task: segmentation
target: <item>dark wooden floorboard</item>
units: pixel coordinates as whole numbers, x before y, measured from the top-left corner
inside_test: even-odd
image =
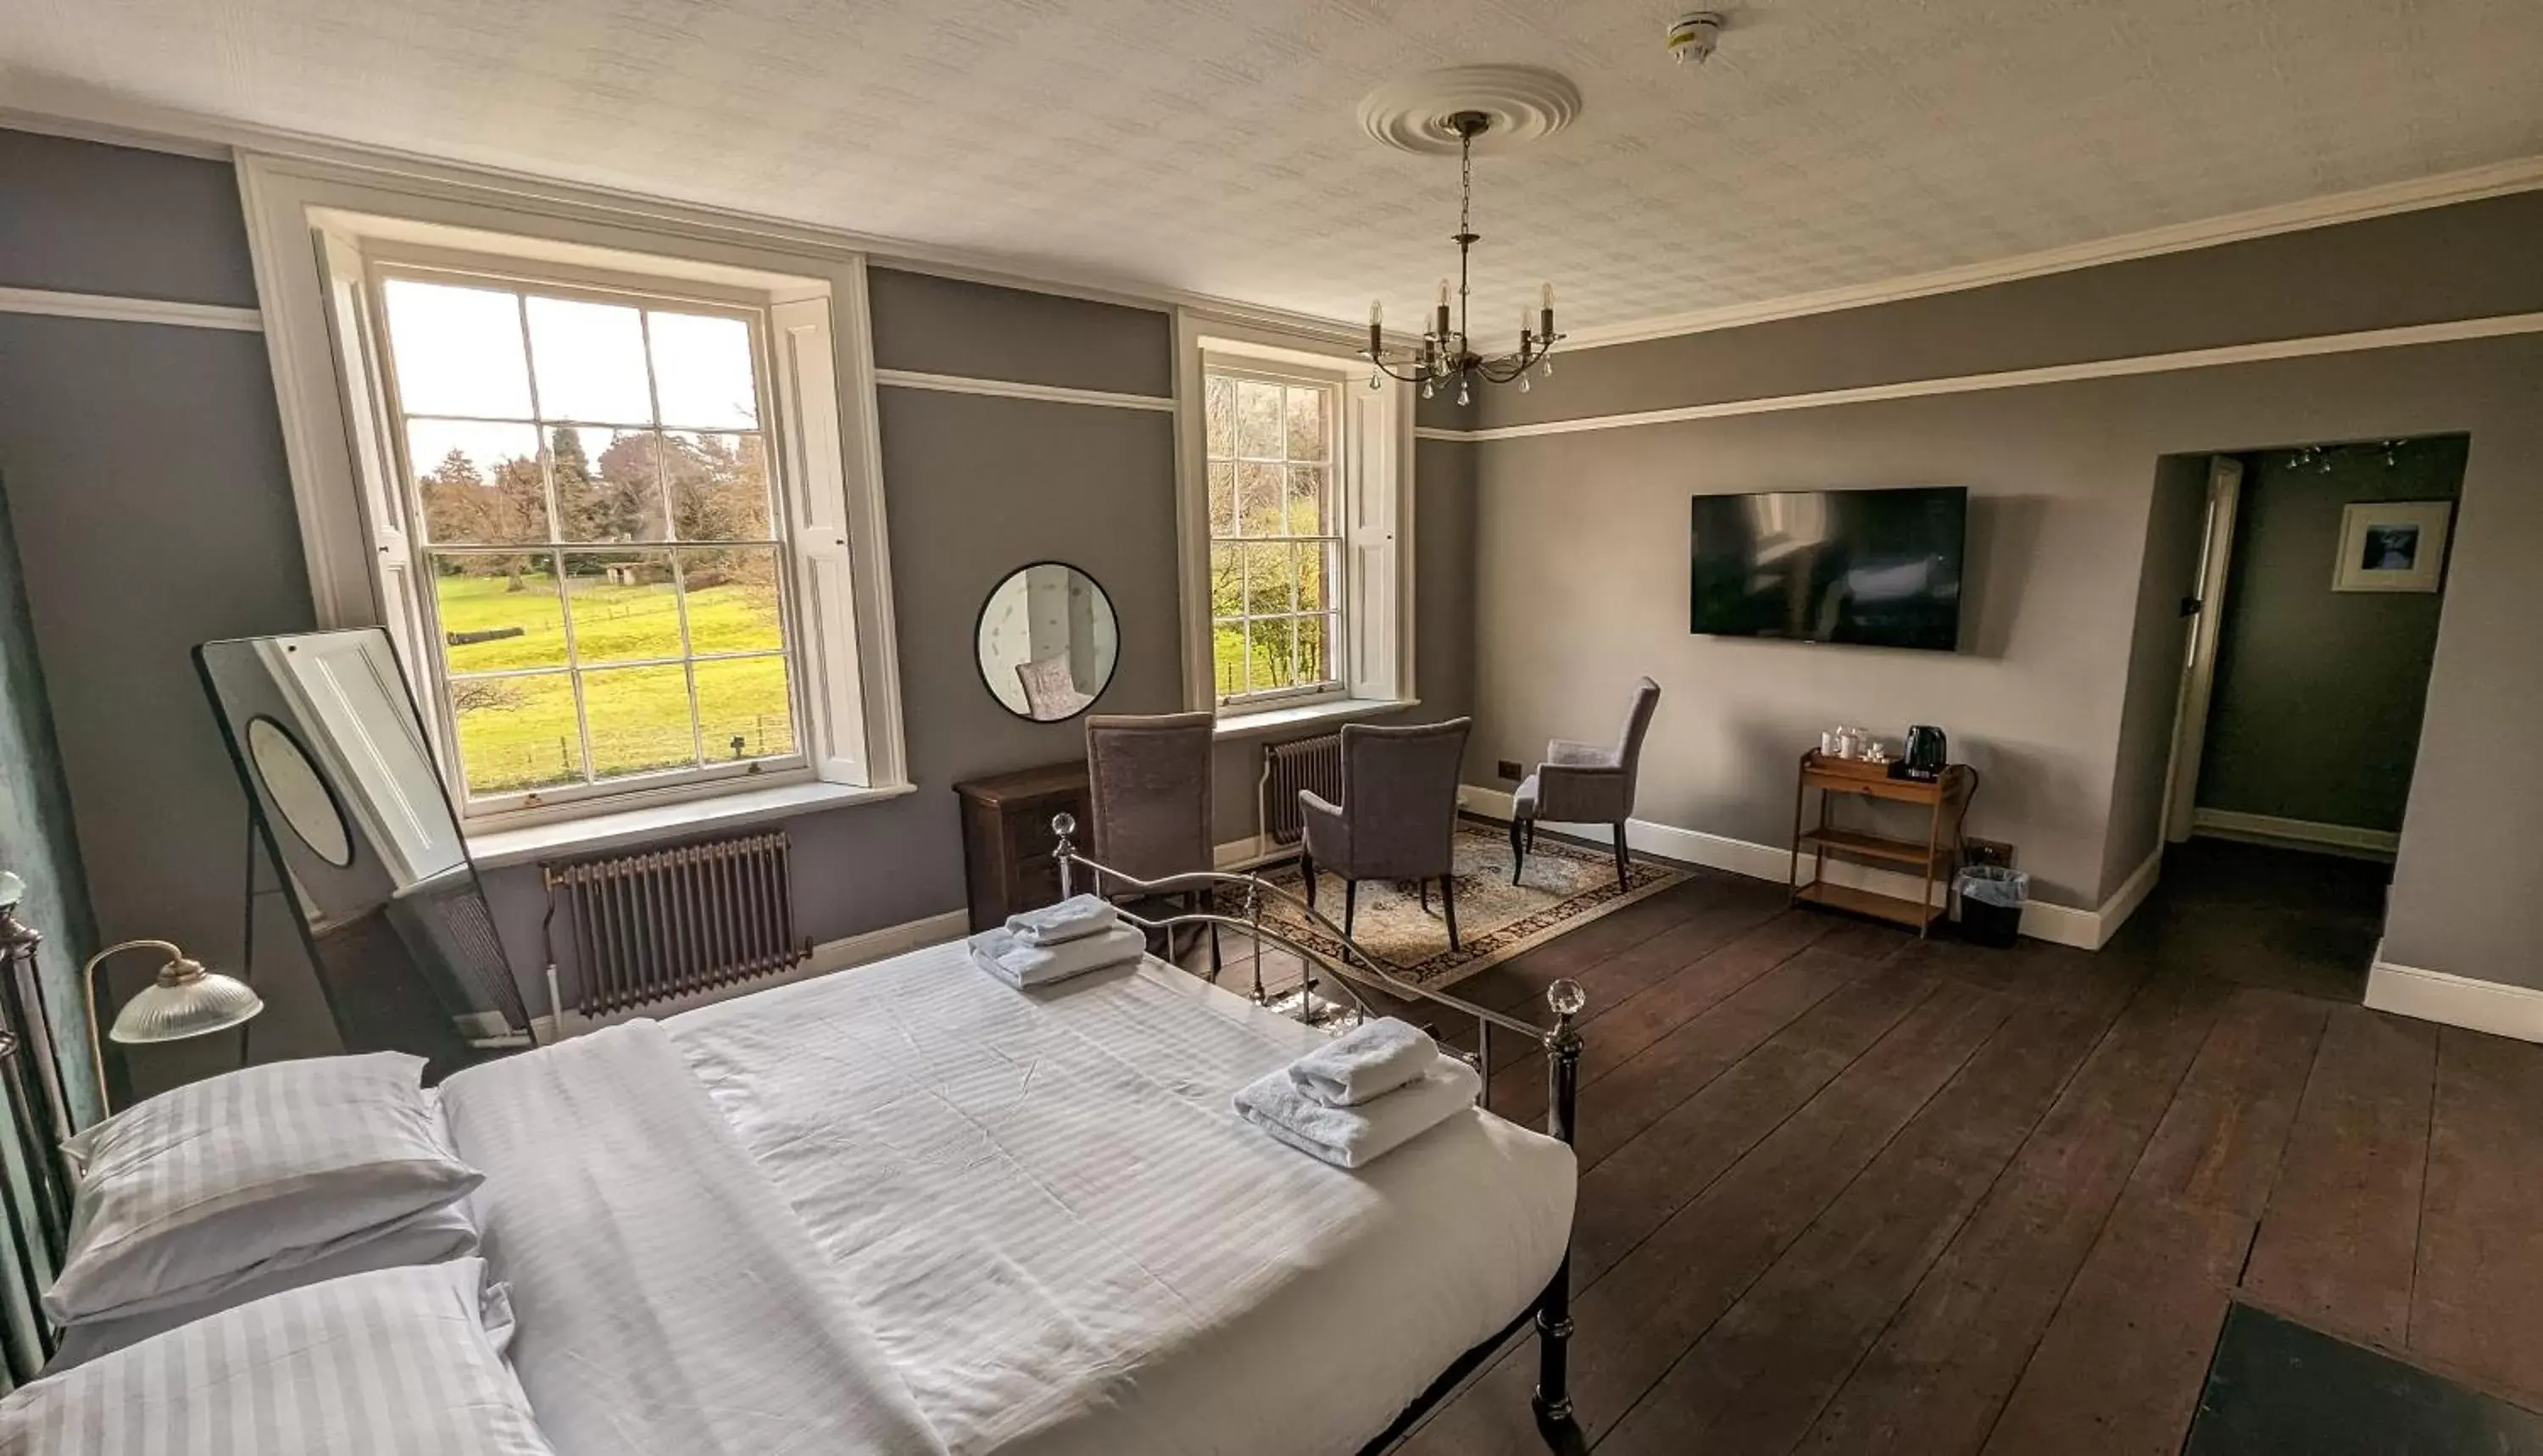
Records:
[[[1592,1170],[1701,1090],[1716,1077],[1843,985],[1873,973],[1878,963],[1812,948],[1793,957],[1641,1052],[1614,1074],[1584,1088],[1580,1095],[1580,1122],[1576,1144],[1582,1170]]]
[[[1935,989],[1932,979],[1887,966],[1862,977],[1835,982],[1838,988],[1653,1124],[1651,1128],[1582,1174],[1574,1246],[1575,1287],[1586,1288],[1874,1045]],[[1803,962],[1785,966],[1750,989],[1761,996],[1779,990],[1774,981],[1794,979],[1797,1000],[1845,969],[1843,962]]]
[[[2453,1381],[2543,1412],[2543,1048],[2370,1013],[2353,1004],[2381,870],[2238,847],[2195,846],[2119,938],[2098,955],[2028,941],[2001,952],[1785,906],[1779,888],[1705,874],[1474,977],[1467,995],[1529,1016],[1553,978],[1578,978],[1592,996],[1582,1065],[1572,1371],[1579,1424],[1554,1449],[1674,1453],[2179,1453],[2231,1306],[2238,1302],[2321,1328]],[[1399,1450],[1463,1455],[1548,1450],[1528,1413],[1537,1349],[1522,1337],[1436,1410]],[[1495,1107],[1533,1121],[1543,1109],[1543,1065],[1519,1045],[1496,1064]]]
[[[2007,1000],[1973,988],[1944,983],[1839,1078],[1769,1135],[1575,1301],[1576,1335],[1571,1350],[1573,1392],[1580,1423],[1593,1441],[1607,1430],[1959,1069],[2012,1012]],[[1532,1363],[1521,1349],[1416,1435],[1410,1449],[1457,1452],[1502,1449],[1511,1435],[1494,1413],[1532,1381]]]
[[[2421,1244],[2410,1323],[2410,1349],[2493,1379],[2530,1404],[2543,1400],[2543,1260],[2536,1257],[2543,1211],[2543,1047],[2447,1028],[2439,1033],[2436,1082]]]
[[[1932,1267],[1801,1444],[1806,1451],[1962,1454],[1978,1450],[2066,1289],[2101,1231],[2123,1186],[2221,1008],[2227,988],[2211,980],[2162,975],[2141,990],[2022,1149],[2021,1156]]]
[[[2133,993],[2137,976],[2131,972],[2082,985],[2064,1002],[2038,1000],[2018,1008],[1864,1171],[1630,1413],[1601,1450],[1664,1454],[1692,1442],[1730,1450],[1784,1450],[1796,1442],[1993,1184]]]
[[[2319,1328],[2394,1346],[2407,1341],[2435,1069],[2436,1027],[2350,1007],[2332,1010],[2273,1193],[2245,1273],[2244,1284],[2273,1307]]]
[[[2273,1187],[2325,1020],[2326,1004],[2276,992],[2240,991],[2230,999],[2135,1168],[2108,1224],[2063,1298],[1982,1449],[2006,1456],[2050,1452],[2176,1453],[2188,1427],[2224,1313]]]
[[[1666,976],[1624,998],[1592,1003],[1583,1029],[1584,1042],[1580,1074],[1584,1085],[1603,1077],[1707,1009],[1772,969],[1828,932],[1827,917],[1787,909],[1743,931],[1722,946],[1679,947],[1679,958]],[[1495,1107],[1514,1110],[1507,1114],[1526,1121],[1542,1111],[1546,1085],[1543,1057],[1529,1049],[1502,1064],[1496,1073]]]

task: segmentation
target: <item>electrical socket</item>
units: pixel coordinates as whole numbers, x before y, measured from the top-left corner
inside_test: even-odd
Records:
[[[2015,855],[2015,846],[2004,842],[1965,837],[1962,843],[1964,864],[1989,866],[2008,869],[2012,868]]]
[[[1504,781],[1517,782],[1523,777],[1520,764],[1509,760],[1498,760],[1497,765],[1498,776]]]

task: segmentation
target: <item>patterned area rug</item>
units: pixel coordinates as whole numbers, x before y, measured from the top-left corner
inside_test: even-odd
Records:
[[[1542,837],[1527,857],[1521,884],[1510,884],[1511,856],[1504,828],[1461,820],[1455,841],[1456,890],[1461,950],[1450,952],[1435,884],[1426,911],[1412,882],[1363,881],[1359,888],[1354,940],[1403,978],[1433,988],[1451,985],[1536,945],[1685,880],[1684,872],[1638,860],[1631,862],[1629,883],[1620,889],[1611,853]],[[1275,900],[1266,909],[1266,919],[1291,938],[1327,955],[1340,956],[1340,942],[1284,900]],[[1318,908],[1339,924],[1343,918],[1344,884],[1337,875],[1319,873]],[[1264,872],[1267,880],[1290,891],[1302,890],[1300,871],[1294,862]],[[1240,896],[1222,891],[1224,912],[1242,914]]]

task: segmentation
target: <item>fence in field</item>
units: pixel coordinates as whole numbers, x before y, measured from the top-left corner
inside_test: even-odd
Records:
[[[521,791],[581,782],[580,746],[572,733],[556,734],[553,739],[505,743],[468,743],[463,732],[462,755],[470,788],[478,794]],[[606,778],[685,766],[697,761],[687,732],[669,728],[595,728],[589,733],[594,778]],[[781,756],[795,751],[795,734],[790,717],[754,714],[747,731],[729,731],[724,724],[710,726],[705,737],[706,762]]]

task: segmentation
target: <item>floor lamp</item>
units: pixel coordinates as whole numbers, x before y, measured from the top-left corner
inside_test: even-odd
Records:
[[[83,987],[101,1111],[114,1111],[99,1033],[98,968],[109,958],[133,950],[154,949],[168,956],[153,982],[125,1002],[106,1035],[119,1045],[146,1044],[186,1039],[243,1027],[265,1008],[260,996],[241,979],[210,970],[185,955],[174,943],[144,938],[112,945],[90,958],[83,969]]]

